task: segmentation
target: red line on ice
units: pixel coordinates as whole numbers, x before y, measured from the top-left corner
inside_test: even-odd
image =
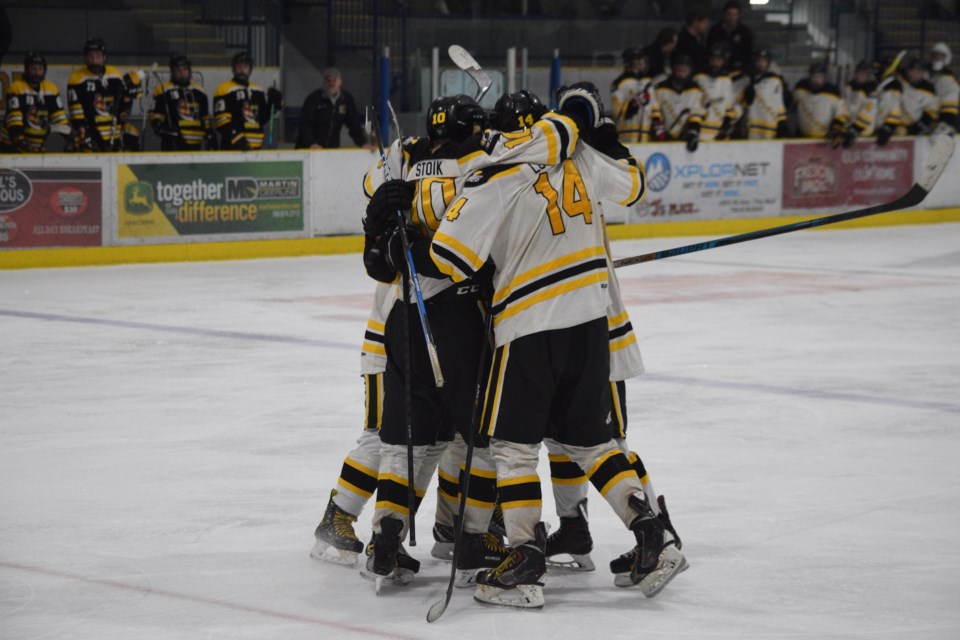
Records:
[[[354,632],[396,640],[417,640],[415,637],[391,633],[372,628],[335,622],[312,617],[272,610],[254,606],[149,587],[143,587],[113,580],[96,578],[13,563],[0,561],[0,567],[67,579],[148,594],[153,594],[175,599],[217,606],[249,613],[254,613],[270,617],[322,626],[340,630]]]

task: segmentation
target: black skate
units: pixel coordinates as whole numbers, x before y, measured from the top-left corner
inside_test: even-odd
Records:
[[[348,513],[335,504],[333,498],[336,494],[336,490],[332,490],[324,516],[315,531],[315,543],[310,553],[311,558],[342,565],[352,566],[356,564],[359,553],[363,551],[365,545],[357,538],[352,525],[358,518]]]
[[[453,556],[453,551],[455,535],[454,526],[435,523],[433,529],[433,535],[435,542],[431,551],[431,556],[441,560],[451,561]]]
[[[589,530],[587,516],[587,498],[577,504],[578,515],[573,517],[561,517],[559,529],[547,538],[546,547],[546,564],[550,572],[554,570],[580,572],[595,571],[595,566],[589,554],[593,547],[592,538]],[[554,558],[559,555],[569,556],[570,560]]]
[[[419,572],[420,562],[408,555],[401,543],[400,535],[404,526],[401,520],[388,517],[381,521],[381,533],[374,533],[373,539],[366,549],[367,558],[366,563],[360,569],[361,576],[375,581],[375,590],[378,595],[383,584],[391,584],[397,586],[405,585],[412,581],[414,574]]]
[[[512,550],[505,560],[496,568],[480,571],[476,577],[477,586],[474,596],[475,600],[482,603],[522,609],[542,608],[544,604],[542,588],[546,569],[544,552],[546,544],[546,531],[543,523],[538,523],[535,528],[536,540],[523,544]]]
[[[636,546],[610,562],[610,571],[616,575],[615,582],[618,586],[632,586],[628,575],[635,563],[636,555]],[[660,509],[658,516],[665,528],[673,537],[672,543],[665,535],[665,544],[673,544],[682,551],[682,542],[671,522],[665,502],[664,496],[660,495],[657,499]],[[685,556],[678,573],[686,571],[690,566]]]
[[[682,569],[685,559],[680,550],[674,542],[672,534],[667,530],[661,519],[654,515],[645,497],[641,494],[635,494],[629,497],[629,504],[640,513],[629,526],[635,534],[638,544],[632,552],[632,564],[627,572],[616,573],[615,584],[621,587],[639,586],[644,595],[651,598],[657,595]],[[611,570],[624,568],[619,563],[631,554],[625,554],[611,563]]]
[[[462,546],[458,560],[454,586],[461,588],[472,586],[476,584],[476,577],[479,570],[497,568],[510,554],[510,549],[504,545],[498,537],[490,532],[482,533],[471,533],[463,532],[461,542]]]

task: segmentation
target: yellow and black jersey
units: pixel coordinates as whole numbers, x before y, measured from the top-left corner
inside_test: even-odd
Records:
[[[230,79],[220,85],[214,94],[214,125],[221,138],[220,149],[247,150],[256,150],[262,148],[264,136],[264,128],[270,117],[265,91],[256,83],[241,84]]]
[[[733,75],[725,73],[716,74],[708,73],[699,73],[694,75],[694,82],[699,85],[703,92],[703,119],[701,125],[701,139],[708,141],[729,135],[729,131],[724,131],[725,126],[740,119],[743,113],[742,109],[736,99]]]
[[[153,105],[149,114],[150,122],[154,129],[161,137],[161,147],[163,151],[180,150],[201,150],[205,139],[212,134],[212,123],[210,114],[208,97],[201,85],[191,82],[186,87],[166,81],[153,91]]]
[[[756,75],[751,79],[750,83],[743,91],[742,98],[746,107],[748,138],[753,139],[772,139],[776,137],[778,131],[787,119],[787,107],[790,100],[786,84],[782,76],[772,72],[765,72]]]
[[[103,151],[119,148],[123,127],[122,122],[129,110],[130,105],[129,90],[123,76],[117,68],[108,65],[104,69],[103,76],[98,76],[85,67],[75,70],[68,80],[68,106],[70,123],[82,139],[81,146]]]
[[[649,77],[625,72],[614,80],[611,86],[611,99],[614,117],[621,140],[625,143],[647,142],[650,138],[654,120],[663,120],[655,91],[655,81]]]
[[[23,80],[18,80],[11,85],[7,93],[6,114],[0,126],[0,143],[14,151],[35,153],[42,152],[52,126],[67,126],[67,118],[59,91],[54,84],[46,80],[42,81],[36,89]]]
[[[826,83],[818,87],[813,87],[807,79],[802,79],[797,84],[793,94],[794,101],[797,111],[799,132],[802,137],[826,139],[832,128],[845,126],[847,122],[847,112],[839,90],[834,84]]]
[[[875,95],[877,87],[876,83],[872,81],[861,83],[852,81],[844,87],[843,98],[850,120],[850,125],[856,129],[860,136],[870,136],[875,132],[877,111],[877,99]]]
[[[678,82],[671,77],[657,84],[656,89],[656,94],[664,120],[667,136],[674,140],[678,139],[687,125],[701,125],[704,115],[704,93],[700,86],[690,79]]]
[[[935,88],[940,107],[939,114],[939,121],[947,124],[960,132],[960,83],[952,70],[945,68],[932,74],[931,81]]]
[[[916,83],[902,82],[901,113],[901,125],[907,129],[907,133],[915,133],[909,129],[913,126],[922,123],[928,126],[936,122],[939,114],[939,102],[934,85],[925,79]]]

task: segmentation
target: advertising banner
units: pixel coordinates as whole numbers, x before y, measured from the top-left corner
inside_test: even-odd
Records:
[[[647,181],[647,193],[643,201],[635,208],[624,222],[656,222],[777,216],[780,212],[782,187],[781,154],[778,146],[749,143],[733,143],[701,144],[695,153],[688,152],[683,144],[668,144],[635,146],[630,149],[644,167]]]
[[[173,164],[117,164],[118,238],[135,238],[304,231],[303,161],[253,161]]]
[[[29,247],[59,247],[100,246],[102,242],[102,174],[99,168],[76,169],[70,168],[0,168],[0,248]]]
[[[871,141],[861,141],[849,149],[833,149],[824,143],[784,143],[783,186],[783,208],[795,210],[816,209],[840,209],[847,207],[877,204],[895,199],[905,193],[913,185],[914,144],[913,140],[895,140],[882,147]]]

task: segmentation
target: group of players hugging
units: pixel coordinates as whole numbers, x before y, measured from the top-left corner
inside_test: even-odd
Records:
[[[283,107],[282,93],[274,88],[265,89],[250,80],[253,67],[253,58],[244,51],[232,57],[232,78],[219,86],[215,92],[212,113],[205,89],[195,81],[191,62],[185,55],[173,54],[169,61],[169,79],[164,82],[156,71],[135,70],[124,72],[106,62],[106,45],[102,39],[93,38],[84,43],[84,66],[73,71],[68,80],[66,109],[57,86],[46,79],[47,63],[43,54],[32,52],[25,55],[22,76],[9,87],[5,116],[0,123],[0,151],[7,153],[43,153],[51,133],[61,134],[67,138],[66,150],[80,152],[139,151],[143,149],[143,132],[131,116],[134,102],[142,98],[153,77],[152,106],[143,110],[163,151],[236,150],[256,150],[263,146],[265,136]]]
[[[878,145],[885,146],[892,136],[933,134],[937,129],[960,130],[960,84],[949,66],[953,55],[946,42],[933,45],[928,64],[917,57],[858,62],[849,81],[842,89],[829,81],[827,65],[821,62],[810,64],[807,76],[799,80],[791,91],[773,63],[772,51],[762,48],[755,51],[749,69],[730,69],[730,51],[723,42],[710,47],[704,67],[698,68],[691,56],[675,52],[665,70],[652,69],[649,56],[637,48],[623,51],[624,72],[614,80],[611,88],[613,112],[623,142],[683,141],[690,152],[696,151],[700,142],[735,139],[811,138],[827,140],[833,147],[851,147],[857,139],[874,138]]]
[[[529,91],[503,95],[490,115],[470,96],[441,97],[430,103],[425,136],[397,139],[362,183],[369,202],[364,220],[366,272],[379,282],[363,345],[362,371],[366,387],[366,424],[356,447],[348,454],[319,526],[311,557],[346,565],[359,564],[360,574],[387,586],[408,584],[421,566],[403,547],[411,521],[433,475],[438,477],[433,557],[456,562],[455,585],[473,588],[476,601],[515,608],[542,608],[544,575],[549,571],[590,571],[593,544],[587,521],[587,489],[591,482],[632,534],[630,549],[610,563],[617,587],[638,587],[646,597],[653,597],[688,566],[662,496],[657,497],[640,457],[626,445],[627,414],[624,381],[643,372],[643,363],[612,266],[603,219],[603,201],[629,206],[640,200],[645,190],[643,171],[619,140],[614,122],[605,116],[597,87],[587,82],[559,88],[557,111],[550,111]],[[541,443],[546,445],[560,527],[549,535],[542,519],[541,482],[536,470]],[[438,388],[421,326],[408,260],[415,266],[444,381]],[[370,542],[365,546],[352,528],[365,504],[376,494]],[[454,556],[455,525],[463,526],[459,549]],[[463,477],[468,446],[472,454],[467,477]],[[468,486],[460,514],[460,487]]]

